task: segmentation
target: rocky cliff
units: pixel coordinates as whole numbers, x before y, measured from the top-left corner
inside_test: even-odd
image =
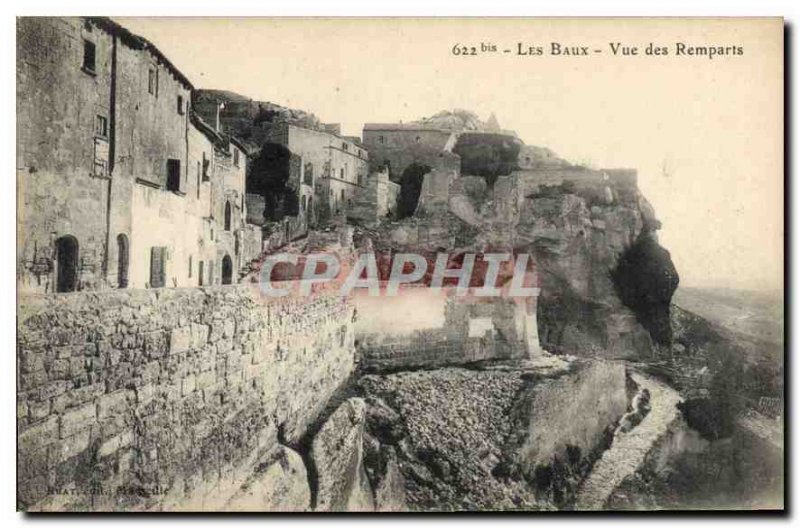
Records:
[[[314,114],[303,110],[289,108],[272,102],[254,100],[231,91],[222,90],[200,89],[193,93],[193,108],[205,121],[213,126],[219,116],[219,128],[235,137],[247,147],[249,152],[258,152],[272,124],[279,122],[287,122],[294,125],[315,130],[322,130],[326,128]]]
[[[571,166],[547,169],[519,170],[495,179],[468,175],[453,176],[434,172],[426,174],[416,211],[412,217],[384,226],[372,235],[375,247],[400,251],[435,251],[445,248],[452,252],[487,252],[510,251],[530,254],[535,262],[541,289],[538,312],[538,324],[541,344],[551,351],[587,356],[624,357],[653,357],[659,347],[669,347],[671,340],[669,303],[678,283],[678,276],[668,251],[658,244],[657,233],[660,225],[651,206],[636,185],[635,171],[610,170],[600,171]]]

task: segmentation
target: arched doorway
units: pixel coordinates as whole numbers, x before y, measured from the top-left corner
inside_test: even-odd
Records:
[[[233,270],[232,261],[230,256],[226,254],[222,261],[222,284],[232,284],[232,280]]]
[[[230,202],[226,202],[224,214],[224,227],[225,231],[231,231],[232,215],[232,211],[231,207]]]
[[[66,235],[59,238],[55,241],[56,251],[56,292],[71,292],[76,290],[78,285],[78,265],[79,247],[77,239],[70,235]]]
[[[128,284],[129,254],[129,248],[128,239],[125,234],[119,234],[117,238],[118,263],[117,267],[118,283],[118,288],[122,289],[127,288]]]
[[[401,177],[400,182],[401,187],[398,199],[397,212],[397,216],[401,219],[411,216],[415,213],[425,175],[431,170],[430,166],[413,163],[404,170]]]

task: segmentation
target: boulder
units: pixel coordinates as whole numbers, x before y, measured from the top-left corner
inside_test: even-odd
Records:
[[[306,511],[310,508],[311,497],[306,468],[300,455],[291,449],[281,446],[276,454],[257,468],[255,473],[229,501],[224,507],[224,511],[239,512],[273,512]]]
[[[407,510],[405,499],[406,495],[405,490],[405,482],[395,453],[393,449],[384,447],[382,454],[385,460],[384,472],[374,484],[375,510],[382,512],[395,512]]]
[[[312,441],[311,454],[317,476],[316,511],[374,511],[374,502],[370,485],[363,465],[363,443],[366,407],[364,400],[357,398],[351,398],[340,405],[324,424]]]

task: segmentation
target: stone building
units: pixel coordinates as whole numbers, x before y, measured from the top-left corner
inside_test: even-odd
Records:
[[[378,170],[388,166],[390,172],[390,176],[393,181],[399,181],[406,170],[413,165],[420,165],[433,167],[438,163],[444,152],[451,152],[456,143],[458,135],[456,131],[448,129],[432,128],[426,125],[413,123],[408,124],[398,123],[365,123],[363,130],[363,141],[370,154],[371,169]]]
[[[18,204],[18,283],[22,291],[63,292],[87,289],[198,285],[202,267],[205,282],[235,281],[243,237],[234,231],[246,230],[244,192],[245,161],[242,148],[192,118],[190,103],[193,85],[154,45],[106,18],[22,18],[18,19],[17,77],[18,147],[17,158]]]
[[[440,213],[447,205],[449,185],[460,175],[461,158],[452,151],[456,147],[460,131],[443,128],[435,128],[422,124],[386,124],[366,123],[363,130],[364,145],[370,150],[370,161],[372,170],[388,169],[390,181],[400,185],[396,215],[400,218],[408,217],[423,209],[432,214]]]
[[[294,167],[290,167],[289,184],[296,193],[299,203],[299,216],[312,226],[319,222],[324,222],[337,215],[346,213],[348,208],[352,207],[358,190],[365,185],[369,169],[369,158],[367,149],[359,142],[351,138],[346,138],[329,132],[309,129],[283,122],[273,125],[267,137],[267,142],[283,146],[294,156]]]

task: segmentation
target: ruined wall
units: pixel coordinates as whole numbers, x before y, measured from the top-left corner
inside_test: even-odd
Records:
[[[471,299],[450,297],[440,304],[433,301],[423,307],[424,296],[413,302],[417,310],[431,316],[416,322],[396,323],[393,328],[388,328],[371,313],[369,299],[354,299],[360,319],[356,327],[357,344],[362,364],[367,370],[376,371],[463,364],[490,359],[527,358],[531,352],[536,353],[539,347],[534,318],[527,318],[533,323],[532,333],[537,338],[531,351],[525,339],[526,331],[522,308],[509,299],[495,299],[478,301]],[[394,320],[403,316],[403,306],[393,298],[381,298],[383,309],[397,303],[397,309],[392,311]],[[530,300],[532,313],[536,311],[535,298]],[[436,314],[437,309],[442,313]]]
[[[350,374],[354,366],[352,307],[340,296],[264,302],[253,286],[238,285],[218,288],[88,292],[49,296],[27,296],[20,299],[17,349],[18,501],[23,509],[109,510],[118,509],[209,509],[221,507],[238,489],[262,457],[278,449],[277,436],[296,443],[336,389]]]
[[[95,167],[95,152],[108,152],[108,136],[96,133],[97,116],[110,120],[112,39],[109,34],[79,18],[37,18],[25,17],[17,20],[17,66],[16,71],[17,105],[17,278],[20,291],[55,291],[55,240],[66,235],[74,236],[78,243],[78,289],[93,288],[102,284],[105,252],[107,203],[109,189],[108,168]],[[85,40],[95,44],[95,68],[92,72],[82,69]]]
[[[406,168],[414,163],[433,167],[437,165],[439,157],[454,144],[455,134],[449,130],[429,129],[418,127],[405,128],[401,125],[390,125],[366,124],[363,131],[363,140],[370,153],[370,170],[375,171],[380,170],[388,165],[392,181],[399,182]]]
[[[265,204],[265,198],[259,194],[247,193],[246,196],[246,210],[247,214],[246,219],[247,223],[260,226],[264,224],[265,220],[264,216]]]
[[[415,215],[441,215],[448,209],[448,203],[450,196],[450,190],[452,183],[459,178],[461,162],[459,156],[443,151],[436,159],[431,171],[425,174],[416,209]]]
[[[633,169],[602,169],[596,170],[583,167],[568,167],[543,167],[532,169],[513,171],[512,176],[518,179],[523,192],[527,194],[538,191],[541,187],[562,185],[566,182],[572,183],[579,192],[599,188],[602,192],[604,184],[618,193],[635,189],[637,184],[637,171]]]
[[[560,157],[549,148],[530,145],[523,145],[520,150],[517,163],[520,170],[565,168],[570,166],[570,163]]]
[[[256,259],[262,254],[262,230],[260,226],[248,224],[240,231],[241,241],[240,265],[244,266]]]
[[[397,200],[400,186],[389,180],[388,170],[370,173],[363,186],[359,188],[354,198],[354,202],[347,212],[347,217],[357,219],[368,224],[376,224],[393,215],[397,208]]]

